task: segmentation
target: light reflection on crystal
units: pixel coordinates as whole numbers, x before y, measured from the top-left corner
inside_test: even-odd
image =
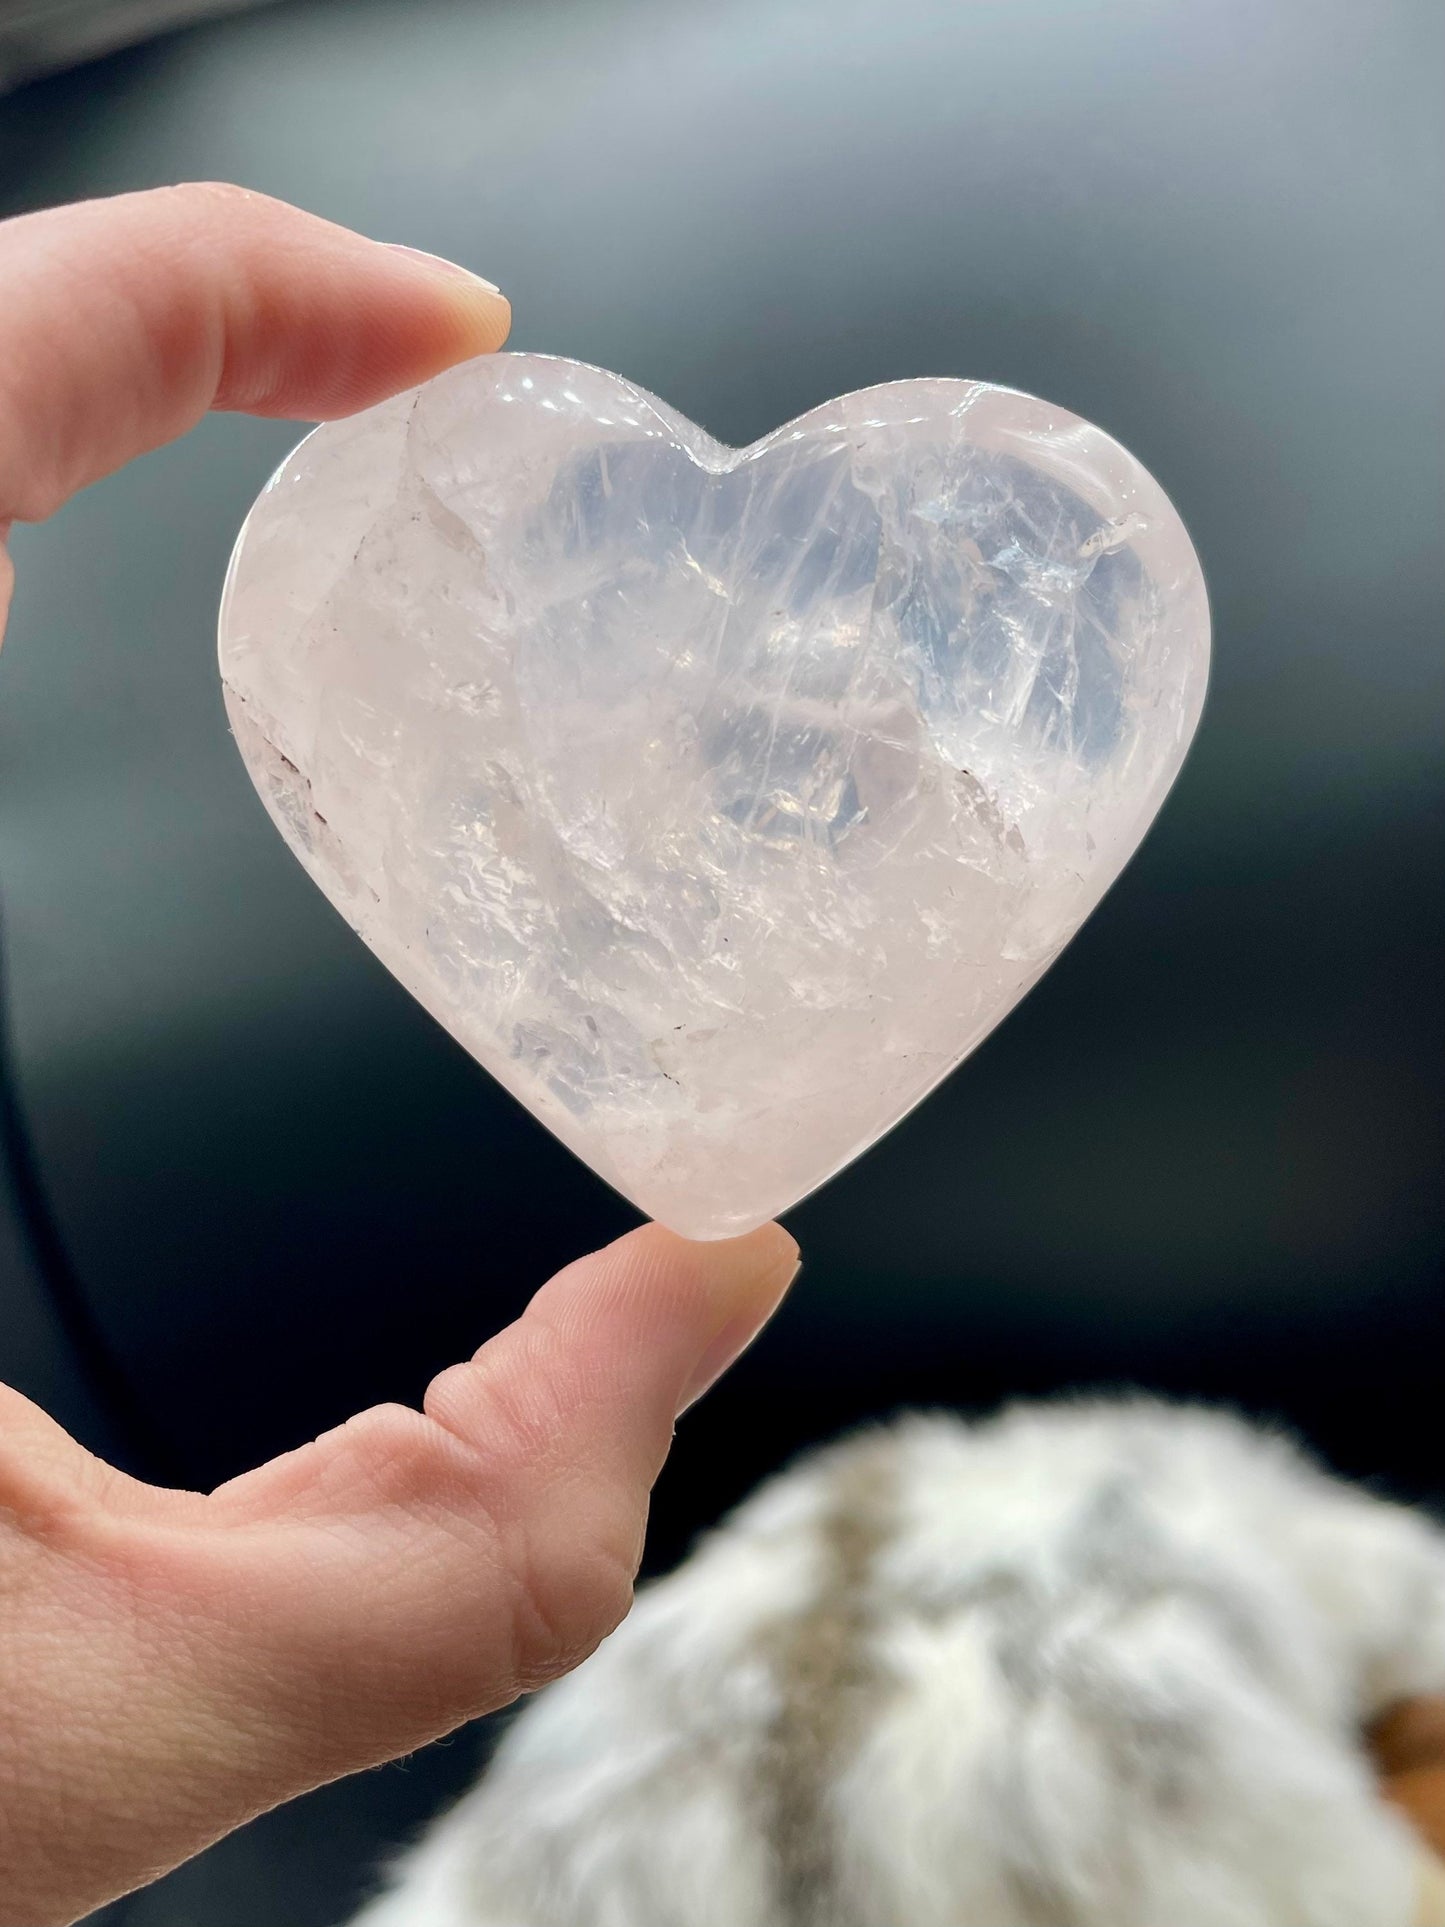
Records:
[[[842,398],[744,451],[727,450],[615,375],[544,357],[496,356],[306,439],[257,503],[237,549],[222,611],[221,668],[237,740],[272,818],[323,890],[426,1007],[575,1150],[645,1210],[693,1236],[728,1235],[787,1207],[878,1137],[987,1034],[1071,937],[1135,847],[1178,769],[1200,710],[1208,660],[1208,614],[1193,548],[1159,486],[1103,432],[1028,396],[956,380],[900,383]]]

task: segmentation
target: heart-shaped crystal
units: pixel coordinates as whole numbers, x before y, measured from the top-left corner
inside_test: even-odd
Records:
[[[1206,684],[1209,616],[1198,562],[1178,515],[1154,479],[1103,431],[1023,393],[957,380],[901,381],[837,399],[742,451],[723,446],[620,377],[558,358],[502,354],[465,365],[390,403],[309,435],[258,499],[238,542],[222,606],[220,656],[228,712],[252,778],[280,831],[324,893],[431,1013],[570,1147],[643,1210],[693,1238],[737,1234],[791,1205],[878,1139],[981,1040],[1053,960],[1119,872],[1163,800],[1195,728]]]

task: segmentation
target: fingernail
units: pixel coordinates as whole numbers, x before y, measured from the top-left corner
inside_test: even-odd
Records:
[[[801,1270],[801,1260],[795,1259],[777,1274],[773,1302],[760,1320],[756,1314],[740,1316],[726,1324],[705,1350],[690,1380],[678,1408],[679,1418],[700,1399],[751,1346],[766,1328]]]
[[[385,245],[395,252],[451,277],[464,279],[493,294],[500,294],[501,290],[492,282],[446,258],[405,244],[389,243]]]

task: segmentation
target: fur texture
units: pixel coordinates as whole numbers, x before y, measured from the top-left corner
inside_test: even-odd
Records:
[[[1445,1689],[1445,1539],[1422,1518],[1329,1480],[1286,1444],[1221,1414],[1142,1403],[1019,1409],[976,1427],[948,1417],[912,1418],[823,1451],[764,1486],[671,1577],[645,1590],[624,1626],[573,1676],[541,1695],[514,1725],[485,1777],[395,1870],[393,1889],[362,1914],[363,1927],[1407,1927],[1416,1904],[1420,1857],[1412,1836],[1380,1800],[1357,1737],[1363,1722],[1403,1695]]]

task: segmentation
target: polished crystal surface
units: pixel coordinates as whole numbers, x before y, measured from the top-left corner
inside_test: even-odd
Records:
[[[835,400],[742,451],[726,448],[620,377],[558,358],[502,354],[466,365],[391,403],[308,436],[258,499],[237,546],[221,612],[221,666],[229,715],[252,778],[282,834],[326,895],[428,1010],[570,1147],[646,1212],[694,1238],[735,1234],[786,1208],[876,1140],[978,1043],[1057,956],[1130,856],[1179,769],[1203,701],[1208,655],[1207,599],[1190,539],[1160,486],[1104,432],[1043,401],[985,384],[943,379],[893,383]]]

